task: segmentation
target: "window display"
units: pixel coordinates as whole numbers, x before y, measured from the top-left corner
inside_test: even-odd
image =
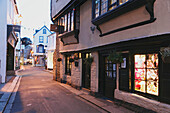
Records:
[[[158,97],[158,80],[159,82],[158,73],[158,54],[144,54],[140,55],[135,55],[135,84],[135,90],[138,91],[154,95],[157,95]]]

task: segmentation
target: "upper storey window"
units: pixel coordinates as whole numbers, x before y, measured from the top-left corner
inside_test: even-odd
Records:
[[[61,30],[60,34],[64,32],[73,31],[74,29],[74,9],[72,9],[72,10],[68,12],[64,15],[58,19],[58,25],[60,25],[62,30]]]
[[[46,29],[43,29],[43,34],[46,34]]]
[[[102,15],[107,12],[114,9],[120,5],[121,5],[127,2],[128,1],[130,0],[95,0],[95,18],[101,15]]]

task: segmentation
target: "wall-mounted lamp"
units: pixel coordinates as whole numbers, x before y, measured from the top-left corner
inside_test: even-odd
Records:
[[[93,34],[94,34],[95,28],[95,26],[91,26],[90,28]]]

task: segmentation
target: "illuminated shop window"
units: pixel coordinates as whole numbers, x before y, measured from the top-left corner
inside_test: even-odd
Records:
[[[135,90],[141,92],[150,94],[158,96],[158,85],[159,81],[158,74],[158,54],[143,54],[139,55],[135,55],[134,57],[135,61]]]

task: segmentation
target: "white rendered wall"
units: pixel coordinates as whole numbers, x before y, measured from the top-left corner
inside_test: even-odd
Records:
[[[6,54],[7,50],[7,0],[0,0],[0,41],[1,39],[0,44],[0,62],[1,60],[0,65],[0,74],[2,77],[2,81],[0,82],[5,83],[6,71],[6,56],[7,52]]]
[[[45,28],[47,27],[43,27],[40,32],[39,30],[37,33],[37,34],[34,35],[34,37],[33,42],[34,40],[33,45],[33,49],[34,55],[38,55],[41,53],[37,54],[36,51],[36,46],[40,44],[44,45],[44,49],[46,45],[47,47],[47,36],[48,36],[52,33],[47,29]],[[39,36],[43,36],[44,38],[44,39],[43,43],[39,43]],[[46,29],[46,34],[43,34],[43,29]]]

